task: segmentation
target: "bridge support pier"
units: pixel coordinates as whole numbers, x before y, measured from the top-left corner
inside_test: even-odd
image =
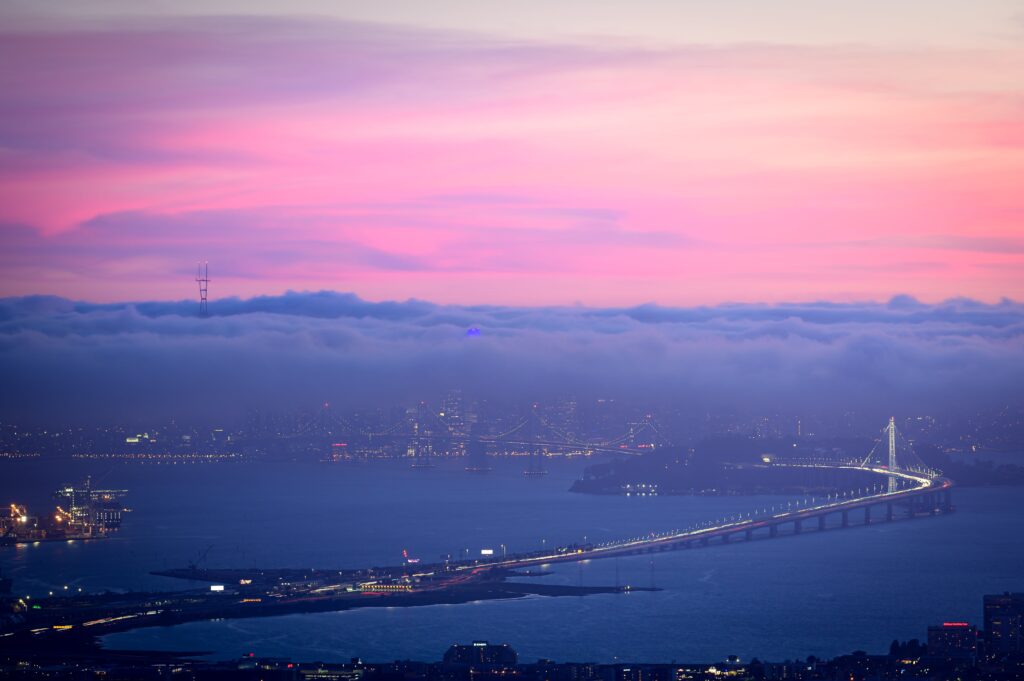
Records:
[[[750,542],[753,538],[753,530],[749,529],[745,531],[745,540]]]
[[[894,519],[894,504],[890,502],[886,507],[886,520],[891,523]]]
[[[773,524],[769,526],[769,534],[771,538],[774,538],[778,536],[778,525]]]
[[[864,508],[864,524],[867,525],[871,524],[871,509],[869,505]]]
[[[730,534],[726,533],[722,535],[722,543],[727,545],[730,541]]]
[[[700,544],[705,547],[709,545],[709,539],[706,537],[702,537],[700,540]]]
[[[849,527],[849,513],[846,509],[841,512],[841,526],[844,528]]]
[[[794,521],[794,533],[799,535],[802,531],[802,520],[798,519]]]
[[[913,497],[907,500],[907,507],[910,518],[916,517],[919,513],[922,505],[919,497]]]
[[[826,528],[826,516],[821,514],[818,518],[818,530],[823,532]]]

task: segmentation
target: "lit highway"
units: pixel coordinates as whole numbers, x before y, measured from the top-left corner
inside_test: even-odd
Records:
[[[896,481],[904,487],[891,491],[884,489],[854,496],[830,495],[823,501],[787,509],[778,513],[738,515],[731,519],[684,530],[653,532],[648,535],[584,546],[558,547],[552,551],[510,555],[491,560],[476,560],[472,564],[460,563],[450,568],[457,571],[476,571],[487,568],[512,569],[558,562],[570,562],[661,551],[682,547],[692,542],[704,543],[717,538],[727,540],[732,534],[752,532],[767,527],[777,526],[859,509],[866,509],[879,504],[900,503],[916,497],[951,489],[953,482],[933,472],[923,472],[892,470],[882,466],[868,467],[850,464],[821,462],[817,463],[776,463],[771,465],[795,468],[813,468],[870,472]]]

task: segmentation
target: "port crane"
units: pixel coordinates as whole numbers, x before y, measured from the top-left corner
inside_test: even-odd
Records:
[[[199,554],[198,558],[194,560],[189,562],[189,569],[192,571],[197,571],[199,567],[205,560],[210,551],[215,545],[211,544],[204,550]]]

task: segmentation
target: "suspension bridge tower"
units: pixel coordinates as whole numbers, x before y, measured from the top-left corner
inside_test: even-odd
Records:
[[[896,446],[896,429],[894,417],[891,416],[887,427],[888,435],[888,470],[895,471],[897,467]],[[897,491],[897,479],[893,476],[888,476],[888,492],[891,493]]]
[[[860,467],[864,468],[881,467],[889,471],[900,473],[914,472],[931,477],[937,477],[939,473],[931,469],[915,452],[912,443],[906,440],[902,434],[897,430],[894,417],[890,417],[871,450],[868,454],[860,463]],[[898,491],[902,488],[898,475],[889,475],[886,489],[890,494]]]
[[[529,462],[527,468],[524,472],[525,475],[544,475],[548,473],[544,465],[542,446],[538,443],[539,433],[539,422],[540,418],[537,411],[538,405],[532,403],[528,419],[527,437],[529,453],[528,451]]]

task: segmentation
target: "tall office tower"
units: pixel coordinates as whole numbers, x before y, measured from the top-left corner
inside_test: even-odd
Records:
[[[978,634],[976,627],[964,622],[946,622],[941,625],[928,627],[927,641],[928,653],[931,656],[953,660],[973,661],[977,652]]]
[[[1024,593],[1006,593],[984,596],[984,631],[987,655],[997,656],[1024,652]]]
[[[447,425],[450,434],[457,435],[464,435],[466,432],[466,425],[463,401],[461,390],[452,390],[447,395],[443,401],[440,415],[440,420]]]
[[[447,667],[469,667],[477,669],[500,668],[514,668],[518,661],[517,653],[508,644],[491,644],[486,641],[475,641],[470,645],[453,644],[445,653],[443,659],[443,665]]]

